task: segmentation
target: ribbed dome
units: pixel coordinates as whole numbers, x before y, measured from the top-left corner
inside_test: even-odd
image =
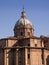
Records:
[[[31,22],[27,19],[26,15],[26,11],[25,13],[24,8],[22,12],[21,15],[22,13],[21,17],[16,23],[14,27],[14,36],[16,37],[20,37],[33,36],[34,34],[34,28]]]
[[[30,25],[28,26],[34,29],[34,27],[31,22],[27,19],[26,14],[27,13],[23,10],[21,14],[22,14],[20,19],[16,22],[15,27],[19,27],[17,26],[21,27],[20,26],[24,27],[24,26],[28,28],[27,24],[28,25]]]
[[[23,24],[21,25],[27,25],[28,24],[32,26],[32,23],[26,18],[21,18],[16,22],[16,26],[19,25]]]

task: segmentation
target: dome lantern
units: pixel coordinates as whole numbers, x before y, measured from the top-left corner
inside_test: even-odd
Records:
[[[26,13],[23,7],[23,11],[21,13],[21,17],[24,18],[26,17]]]

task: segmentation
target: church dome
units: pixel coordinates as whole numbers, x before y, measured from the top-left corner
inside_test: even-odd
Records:
[[[21,18],[16,22],[14,29],[18,27],[24,27],[29,28],[27,27],[32,28],[34,29],[33,25],[32,25],[31,21],[28,20],[26,16],[26,12],[24,10],[24,8],[21,14]]]
[[[27,19],[26,14],[26,12],[24,10],[24,8],[21,14],[21,17],[16,23],[14,27],[14,36],[17,37],[22,37],[20,36],[24,37],[29,36],[33,36],[34,34],[34,28],[31,22]]]

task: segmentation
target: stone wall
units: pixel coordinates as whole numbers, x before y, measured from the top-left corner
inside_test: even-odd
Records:
[[[44,50],[44,65],[49,65],[49,50]]]
[[[3,49],[0,49],[0,65],[4,65],[4,53]]]
[[[16,46],[16,45],[18,41],[19,40],[13,40],[9,39],[8,42],[8,47],[12,47]]]
[[[30,39],[30,47],[42,47],[42,44],[41,39]]]
[[[42,65],[42,61],[41,54],[42,54],[40,49],[31,49],[30,52],[30,65]]]

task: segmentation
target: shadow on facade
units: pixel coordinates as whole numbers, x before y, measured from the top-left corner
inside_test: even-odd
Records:
[[[16,49],[10,49],[8,52],[9,64],[10,65],[16,65]],[[15,47],[20,45],[19,44],[21,43],[17,42],[11,47]],[[18,52],[20,56],[22,53],[20,55],[20,52],[24,52],[22,50],[18,50],[20,51]],[[23,55],[22,54],[22,56],[23,56]]]
[[[49,56],[48,54],[46,61],[46,65],[49,65]]]
[[[18,53],[18,57],[19,61],[18,59],[18,65],[23,65],[24,61],[23,62],[24,58],[24,53],[25,55],[24,50],[22,47],[22,49],[18,49],[18,51],[15,50],[17,49],[6,49],[8,50],[7,54],[8,54],[7,58],[8,60],[8,64],[11,65],[16,65],[17,60],[16,57],[16,53]],[[23,41],[22,43],[21,41],[19,42],[13,43],[15,44],[11,47],[22,46]],[[23,59],[22,60],[22,58],[23,58]]]
[[[9,65],[16,65],[16,49],[9,49],[7,55],[8,53],[8,57],[7,57],[9,61],[8,62]],[[15,43],[12,47],[16,47],[18,43],[19,42]]]

